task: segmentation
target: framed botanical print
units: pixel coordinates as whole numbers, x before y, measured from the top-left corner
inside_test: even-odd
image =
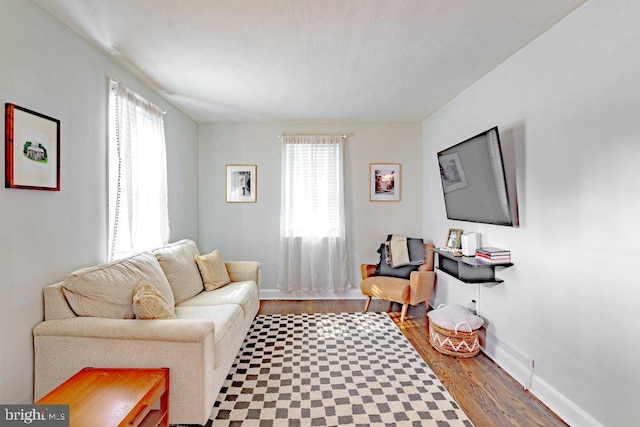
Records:
[[[12,188],[57,191],[60,191],[60,121],[44,115],[13,104],[7,103],[5,107],[5,188]]]

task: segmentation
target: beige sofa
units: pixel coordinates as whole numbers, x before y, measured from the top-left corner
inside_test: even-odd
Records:
[[[44,288],[45,320],[34,328],[34,399],[39,399],[84,367],[170,367],[170,424],[206,424],[215,400],[259,308],[258,284],[260,264],[256,262],[225,262],[232,283],[213,291],[205,291],[195,259],[200,252],[192,240],[183,240],[154,251],[142,253],[126,259],[76,271],[63,281]],[[131,303],[136,281],[140,277],[154,284],[174,306],[177,319],[159,320],[134,320]]]

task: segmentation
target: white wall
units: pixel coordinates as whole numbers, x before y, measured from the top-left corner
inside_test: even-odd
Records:
[[[572,425],[632,426],[640,421],[640,407],[637,401],[640,384],[640,370],[637,363],[640,323],[640,290],[637,277],[637,241],[640,234],[640,181],[637,174],[640,157],[640,24],[640,2],[633,0],[590,1],[423,122],[425,180],[424,197],[424,234],[441,236],[449,226],[482,233],[485,244],[510,248],[515,266],[498,272],[504,284],[480,287],[480,312],[487,319],[491,341],[487,352],[516,376],[526,377],[526,360],[517,353],[532,356],[536,365],[532,391]],[[435,152],[465,139],[498,124],[511,168],[515,165],[521,226],[517,229],[446,220]],[[476,288],[438,273],[436,303],[466,303],[476,295]]]
[[[107,261],[107,175],[106,138],[107,76],[115,77],[142,94],[165,110],[169,188],[170,217],[173,240],[185,237],[197,239],[198,231],[197,192],[197,124],[123,70],[42,9],[28,1],[0,0],[0,103],[13,103],[61,120],[61,192],[55,192],[0,188],[0,373],[0,402],[4,404],[32,402],[32,329],[43,317],[42,286],[61,280],[74,269]],[[4,150],[0,150],[0,163],[4,165]],[[4,130],[4,112],[0,119],[0,128]]]
[[[330,123],[272,122],[267,123],[217,123],[200,125],[200,248],[203,252],[219,248],[225,259],[248,259],[262,262],[261,290],[264,297],[276,297],[279,245],[279,234],[281,147],[278,135],[285,133],[327,133],[348,135],[345,147],[345,170],[348,238],[351,281],[355,289],[349,294],[362,298],[359,288],[361,263],[377,262],[378,256],[375,251],[389,232],[413,236],[422,236],[422,168],[421,123],[362,123],[338,122]],[[369,202],[369,164],[378,162],[402,163],[402,202]],[[257,204],[226,204],[224,190],[226,164],[257,164]]]

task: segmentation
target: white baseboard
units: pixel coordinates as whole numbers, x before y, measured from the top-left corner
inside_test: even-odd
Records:
[[[522,385],[524,389],[530,389],[531,387],[534,375],[534,362],[533,358],[514,345],[500,338],[488,331],[483,326],[480,336],[482,349],[485,354],[494,361]]]
[[[549,384],[535,374],[533,359],[518,348],[505,340],[504,340],[486,331],[485,336],[483,352],[531,393],[569,425],[574,426],[604,427],[603,425]]]
[[[260,289],[260,300],[320,300],[343,299],[347,299],[351,300],[356,299],[365,299],[359,288],[353,288],[342,292],[337,293],[331,292],[309,292],[303,291],[285,292],[278,289]]]
[[[535,376],[533,386],[530,392],[544,403],[555,413],[569,425],[576,427],[582,426],[597,427],[603,427],[605,426],[560,393],[554,388],[539,377]]]

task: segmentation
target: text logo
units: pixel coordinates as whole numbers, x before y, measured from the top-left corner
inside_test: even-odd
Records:
[[[21,426],[54,427],[69,427],[69,405],[0,405],[0,427]]]

